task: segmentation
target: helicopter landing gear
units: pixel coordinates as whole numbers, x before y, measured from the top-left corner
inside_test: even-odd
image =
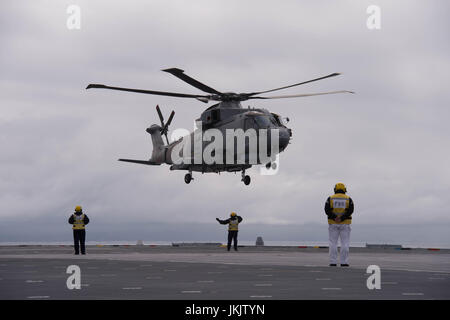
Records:
[[[192,175],[191,173],[187,173],[184,178],[185,183],[188,184],[192,181],[190,180],[193,180]]]
[[[251,180],[250,176],[246,175],[245,174],[245,170],[243,170],[242,173],[242,177],[241,181],[243,181],[245,185],[249,185],[251,181]]]

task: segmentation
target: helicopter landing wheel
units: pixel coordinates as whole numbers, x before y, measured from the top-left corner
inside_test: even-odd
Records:
[[[187,173],[184,178],[185,183],[188,184],[192,181],[190,180],[193,180],[192,175],[189,173]]]
[[[245,185],[249,185],[251,181],[251,180],[250,176],[246,175],[245,175],[243,179],[243,181]]]

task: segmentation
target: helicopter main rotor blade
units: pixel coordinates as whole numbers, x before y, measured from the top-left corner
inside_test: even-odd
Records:
[[[346,93],[350,93],[354,94],[354,92],[350,91],[343,90],[341,91],[324,92],[320,93],[303,94],[289,95],[276,96],[266,97],[259,97],[257,96],[247,98],[249,99],[271,99],[288,98],[305,97],[314,96],[331,94]]]
[[[95,88],[116,90],[132,92],[148,94],[167,96],[177,97],[184,98],[208,99],[210,98],[210,96],[200,95],[187,94],[181,93],[166,92],[158,91],[147,90],[137,89],[118,87],[107,86],[102,84],[90,84],[85,88],[88,89]]]
[[[259,92],[247,93],[249,94],[244,94],[242,95],[246,95],[249,97],[259,94],[261,94],[275,91],[289,88],[305,84],[320,80],[340,75],[342,73],[333,73],[319,78],[318,78],[302,82],[291,85],[286,86],[274,89]]]
[[[168,69],[164,69],[161,71],[167,72],[171,74],[185,82],[205,92],[213,94],[221,95],[222,93],[198,81],[184,74],[184,70],[183,70],[176,68],[170,68]]]

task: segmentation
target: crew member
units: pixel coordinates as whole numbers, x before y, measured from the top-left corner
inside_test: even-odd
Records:
[[[348,267],[349,246],[350,238],[352,215],[354,208],[353,200],[345,193],[347,192],[346,187],[343,183],[336,183],[334,190],[335,195],[329,196],[325,204],[325,212],[328,217],[329,231],[329,250],[330,266],[337,266],[337,254],[338,256],[337,248],[338,240],[340,237],[340,242],[341,246],[340,251],[340,265],[343,267]]]
[[[230,213],[230,218],[225,220],[221,220],[217,218],[215,219],[221,224],[227,224],[229,225],[228,230],[228,237],[227,250],[230,251],[232,240],[234,241],[234,250],[238,252],[237,242],[238,230],[238,226],[242,221],[243,220],[241,216],[239,216],[234,212]]]
[[[83,213],[81,206],[76,206],[74,214],[71,215],[68,222],[73,225],[72,229],[73,229],[75,255],[79,255],[80,249],[81,246],[81,254],[85,255],[85,239],[86,235],[85,226],[89,223],[89,219],[86,214]]]

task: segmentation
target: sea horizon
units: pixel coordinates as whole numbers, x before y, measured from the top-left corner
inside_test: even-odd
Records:
[[[183,240],[171,241],[151,240],[140,239],[136,240],[121,240],[117,241],[101,240],[92,240],[86,241],[86,245],[137,245],[138,241],[142,241],[142,245],[170,245],[184,243],[215,243],[226,244],[226,242],[218,240]],[[421,248],[425,249],[429,248],[450,249],[450,244],[442,243],[404,243],[398,242],[394,243],[384,242],[350,242],[350,247],[364,247],[368,244],[385,245],[399,245],[405,248]],[[328,242],[320,241],[264,241],[264,246],[306,246],[310,247],[317,246],[328,246]],[[73,241],[11,241],[7,242],[0,242],[0,246],[10,246],[27,245],[31,246],[36,245],[43,245],[41,246],[50,245],[73,245]],[[249,241],[244,240],[239,241],[239,245],[248,246],[254,246],[256,245],[255,241]]]

